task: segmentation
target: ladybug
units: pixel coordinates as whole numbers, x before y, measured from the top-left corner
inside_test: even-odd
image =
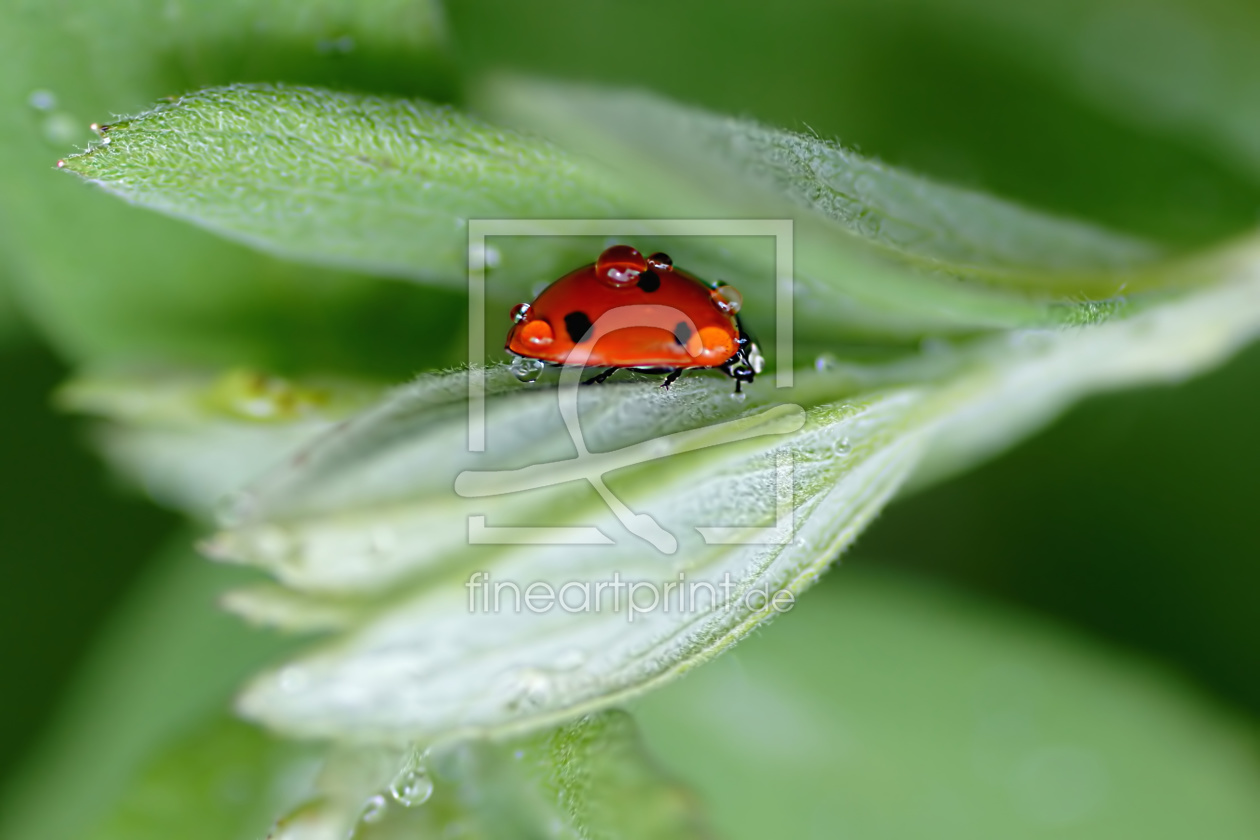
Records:
[[[607,247],[595,263],[576,269],[550,284],[532,303],[517,304],[510,312],[513,323],[506,340],[506,349],[514,355],[556,365],[571,364],[606,368],[582,384],[601,383],[621,369],[668,374],[661,387],[667,388],[687,369],[717,368],[735,380],[737,392],[763,370],[764,358],[738,318],[743,299],[735,288],[723,283],[709,284],[674,266],[668,254],[655,253],[645,258],[629,245]]]

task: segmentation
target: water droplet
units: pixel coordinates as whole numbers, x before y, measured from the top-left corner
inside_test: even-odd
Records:
[[[80,139],[82,129],[79,121],[65,111],[49,114],[44,120],[41,127],[44,138],[51,144],[62,145],[73,143]]]
[[[537,381],[544,367],[544,363],[540,360],[521,357],[516,357],[510,366],[510,370],[519,381],[527,383],[532,383]]]
[[[730,394],[730,398],[736,401],[741,402],[747,400],[747,393],[742,391],[737,391]]]
[[[639,274],[647,269],[647,262],[636,249],[625,245],[615,245],[604,250],[599,257],[596,264],[596,273],[598,277],[615,286],[623,286],[635,282]]]
[[[553,691],[552,678],[544,671],[537,668],[521,668],[512,673],[505,687],[506,705],[510,711],[527,711],[541,709],[549,705],[552,699]]]
[[[384,795],[378,794],[370,797],[365,801],[361,810],[358,822],[372,824],[380,822],[384,817],[388,802]]]
[[[673,262],[670,256],[662,252],[657,252],[647,257],[647,264],[653,271],[662,272],[672,270]]]
[[[814,365],[816,371],[822,372],[834,370],[838,367],[838,360],[834,354],[830,353],[822,353],[816,357]]]
[[[255,495],[248,491],[238,491],[221,498],[216,506],[215,517],[221,527],[230,528],[243,524],[252,514],[257,502]]]
[[[281,669],[277,677],[280,688],[287,693],[298,693],[304,690],[310,683],[309,674],[305,668],[297,665],[288,665]]]
[[[415,807],[423,804],[430,799],[434,791],[434,784],[425,767],[423,755],[417,752],[413,752],[406,764],[390,783],[389,792],[394,799],[405,807]]]
[[[519,303],[510,309],[510,317],[513,323],[520,323],[527,319],[531,307],[529,303]]]
[[[50,111],[57,106],[57,100],[55,94],[48,90],[44,89],[37,89],[30,92],[27,99],[28,105],[35,110],[44,111]]]
[[[719,310],[729,315],[735,315],[741,310],[743,302],[742,294],[731,285],[723,283],[711,291],[711,299]]]
[[[852,448],[848,437],[844,437],[834,442],[831,448],[833,455],[837,457],[845,457],[850,454]]]

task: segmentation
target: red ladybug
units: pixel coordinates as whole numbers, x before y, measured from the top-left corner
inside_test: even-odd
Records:
[[[531,303],[519,303],[510,311],[514,324],[507,336],[506,349],[517,356],[553,364],[571,363],[606,369],[583,384],[600,383],[622,368],[668,374],[661,386],[668,388],[686,369],[717,368],[736,380],[736,392],[763,370],[764,361],[756,344],[743,328],[738,315],[743,299],[735,288],[725,284],[710,285],[675,267],[667,254],[657,253],[645,258],[630,246],[618,245],[606,249],[595,263],[578,269],[553,282]]]

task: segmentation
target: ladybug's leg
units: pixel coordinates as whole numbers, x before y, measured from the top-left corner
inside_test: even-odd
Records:
[[[674,382],[681,376],[684,371],[684,368],[678,368],[669,372],[665,379],[660,386],[665,389],[669,389],[673,382]]]
[[[582,384],[586,385],[602,383],[619,370],[621,369],[617,367],[610,367],[589,379],[584,381]]]

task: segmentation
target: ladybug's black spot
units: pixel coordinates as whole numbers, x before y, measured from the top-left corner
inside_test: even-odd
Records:
[[[648,270],[641,273],[638,278],[638,287],[645,292],[656,292],[660,287],[660,278],[653,270]]]
[[[685,322],[679,322],[674,328],[673,332],[677,343],[681,346],[685,346],[692,335],[692,328]]]
[[[564,316],[566,330],[571,340],[575,343],[580,343],[586,336],[592,325],[590,318],[584,312],[578,311],[574,311]]]

